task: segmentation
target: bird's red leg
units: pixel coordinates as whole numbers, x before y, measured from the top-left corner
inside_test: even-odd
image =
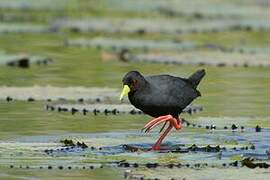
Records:
[[[181,123],[179,119],[177,119],[177,120],[170,115],[165,115],[167,116],[162,116],[151,121],[145,125],[143,129],[146,129],[146,132],[148,132],[152,129],[159,124],[163,122],[165,122],[169,121],[171,125],[172,124],[175,128],[176,129],[180,129],[181,127]]]
[[[163,140],[172,128],[173,127],[178,130],[179,129],[181,129],[181,123],[180,119],[176,119],[171,116],[172,115],[168,115],[166,116],[162,116],[151,121],[144,126],[144,129],[145,127],[147,132],[148,132],[156,126],[163,122],[169,122],[170,124],[168,128],[165,131],[160,137],[153,147],[152,149],[155,150],[160,150],[160,146]]]
[[[163,140],[170,131],[171,130],[173,126],[170,124],[168,127],[160,137],[157,141],[152,148],[152,150],[160,150],[160,146]]]

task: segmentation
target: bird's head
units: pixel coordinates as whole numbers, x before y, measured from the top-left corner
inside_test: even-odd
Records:
[[[145,82],[145,80],[143,76],[137,71],[129,71],[124,77],[122,81],[123,83],[123,88],[122,92],[120,96],[120,100],[122,100],[124,96],[127,96],[130,92],[134,92],[138,90],[141,86],[142,87]]]

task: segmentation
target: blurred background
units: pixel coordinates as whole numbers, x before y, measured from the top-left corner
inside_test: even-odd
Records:
[[[131,116],[127,114],[119,116],[107,116],[102,113],[97,116],[91,113],[86,116],[81,113],[75,114],[80,106],[99,103],[111,105],[117,107],[120,103],[118,99],[122,86],[122,78],[129,70],[139,70],[143,75],[166,74],[187,77],[197,70],[202,68],[206,69],[206,76],[198,87],[203,96],[194,101],[193,105],[202,107],[203,111],[191,115],[183,113],[183,117],[194,123],[213,123],[221,126],[235,124],[251,127],[258,125],[265,127],[270,127],[270,104],[269,100],[270,96],[270,0],[264,0],[203,0],[167,0],[10,0],[0,0],[0,140],[3,147],[7,147],[7,141],[21,142],[17,138],[33,136],[50,136],[70,137],[70,133],[95,133],[132,131],[138,133],[143,124],[149,120],[148,116]],[[51,174],[44,172],[8,170],[7,176],[0,173],[2,177],[21,177],[26,173],[28,177],[61,176],[58,171]],[[98,170],[94,172],[73,172],[78,177],[89,177],[102,179],[108,175],[115,175],[116,179],[123,176],[116,170]],[[5,166],[11,162],[18,163],[25,160],[11,160],[10,156],[5,153],[15,149],[4,149],[0,152],[3,158],[0,164]],[[73,113],[56,112],[59,104],[65,107],[76,107]],[[100,144],[91,140],[94,145],[106,145],[112,139],[108,139]],[[157,137],[156,133],[149,141],[153,141]],[[134,142],[139,141],[134,136]],[[53,112],[50,107],[56,108]],[[128,100],[123,103],[128,105]],[[50,138],[45,138],[49,143]],[[29,163],[34,163],[32,158]]]

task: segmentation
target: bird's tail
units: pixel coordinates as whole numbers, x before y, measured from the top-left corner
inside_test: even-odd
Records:
[[[205,71],[206,70],[202,69],[195,72],[195,73],[191,75],[188,79],[193,85],[195,87],[197,87],[201,80],[205,75]]]

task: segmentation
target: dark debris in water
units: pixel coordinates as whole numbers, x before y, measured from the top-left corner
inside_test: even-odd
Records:
[[[88,148],[88,146],[83,142],[76,141],[78,142],[76,143],[75,144],[73,140],[65,139],[66,140],[62,140],[59,142],[64,144],[64,146],[66,146],[79,147],[83,149]]]
[[[186,125],[186,127],[189,127],[191,124],[193,128],[200,128],[205,127],[205,129],[210,130],[222,129],[227,130],[229,129],[228,126],[224,126],[223,128],[221,127],[217,127],[217,126],[213,124],[209,125],[205,125],[205,126],[199,124],[191,123],[185,119],[182,119],[182,124]],[[230,130],[233,132],[237,131],[239,128],[241,132],[244,132],[245,130],[245,126],[241,125],[237,126],[236,124],[232,124]],[[260,132],[262,131],[262,127],[258,125],[256,125],[255,129],[254,127],[255,132]]]
[[[163,147],[162,147],[163,149],[158,152],[163,153],[169,153],[167,152],[175,153],[179,153],[198,152],[205,152],[214,153],[224,151],[237,151],[252,150],[256,149],[254,145],[239,147],[225,148],[227,147],[221,147],[218,145],[215,146],[213,145],[199,146],[195,144],[192,145],[188,147],[171,146]],[[125,144],[121,146],[125,152],[136,152],[140,151],[144,152],[151,151],[151,150],[152,149],[147,146],[137,145],[129,144]]]
[[[51,154],[55,152],[75,152],[86,149],[87,148],[89,147],[83,142],[78,142],[80,141],[74,142],[73,140],[65,139],[66,140],[61,140],[60,143],[63,143],[64,147],[62,147],[55,149],[46,149],[43,151],[47,154]]]
[[[62,153],[72,153],[81,152],[86,149],[89,148],[87,152],[89,152],[106,155],[115,154],[139,152],[147,152],[152,151],[152,145],[150,144],[125,144],[114,146],[96,147],[92,146],[88,148],[88,147],[84,142],[80,142],[78,141],[76,142],[70,139],[66,139],[59,141],[64,145],[60,147],[55,149],[47,149],[43,151],[47,154],[58,153],[64,152]],[[252,150],[252,152],[256,149],[254,144],[252,144],[244,146],[239,147],[241,146],[230,147],[230,148],[218,145],[209,144],[204,146],[197,145],[195,144],[191,145],[168,143],[170,144],[165,144],[160,148],[163,148],[159,151],[155,152],[162,153],[189,153],[196,152],[194,153],[201,152],[211,153],[224,152],[230,153],[233,152],[241,152],[247,155],[253,154],[249,151]],[[247,153],[244,152],[247,151]]]
[[[74,144],[73,140],[70,140],[66,139],[64,140],[60,140],[60,143],[62,143],[66,146],[75,146],[75,142]]]
[[[261,128],[258,124],[255,128],[256,133],[257,132],[261,132]]]
[[[16,100],[21,101],[31,102],[36,100],[40,101],[53,102],[63,102],[74,101],[73,99],[69,99],[61,97],[57,98],[53,97],[54,98],[40,99],[33,99],[35,98],[30,96],[26,98],[15,98],[11,96],[7,96],[4,100],[6,100],[8,102]],[[85,99],[87,98],[80,98],[76,101],[79,102],[81,104],[86,103],[90,104],[101,103],[105,101],[108,101],[108,97],[104,98],[95,97],[96,96]],[[58,108],[48,104],[46,106],[47,108],[45,109],[53,111],[54,109],[58,109]],[[113,99],[110,99],[110,103],[112,100]],[[59,108],[62,109],[62,107]],[[59,112],[61,112],[60,110]]]
[[[24,57],[19,57],[9,60],[6,64],[7,66],[14,67],[24,68],[24,69],[26,68],[30,68],[30,65],[33,64],[32,58],[27,56],[22,56]],[[53,62],[53,59],[52,59],[48,57],[43,57],[41,58],[36,61],[35,61],[38,66],[44,65],[48,65],[48,64]]]
[[[80,109],[72,107],[71,109],[65,108],[67,107],[62,107],[58,106],[58,107],[51,105],[46,105],[46,110],[54,111],[56,108],[58,111],[59,112],[65,112],[70,111],[72,114],[73,115],[78,112],[82,112],[84,114],[82,115],[87,115],[87,113],[92,112],[94,116],[95,115],[103,114],[106,115],[115,115],[128,113],[131,115],[140,115],[144,113],[139,110],[135,109],[132,109],[128,111],[122,111],[116,108],[112,109],[105,108],[104,110],[102,109],[95,108],[93,109],[85,109],[87,108]],[[229,129],[234,132],[238,130],[238,129],[242,132],[246,131],[246,130],[245,126],[241,125],[232,124],[230,129],[228,126],[221,127],[217,127],[215,124],[207,125],[204,126],[200,124],[192,123],[184,119],[182,119],[182,123],[187,127],[193,126],[191,127],[196,128],[200,128],[205,127],[205,129],[210,130],[220,130],[222,129],[227,130]],[[186,107],[185,112],[187,113],[194,114],[192,113],[202,111],[202,106],[191,106],[187,108]],[[262,131],[262,127],[258,125],[253,129],[257,132],[261,132]]]
[[[237,130],[238,127],[234,124],[231,126],[231,128],[233,131]]]
[[[175,153],[180,153],[197,152],[208,152],[212,153],[224,151],[240,151],[249,150],[254,150],[255,148],[255,146],[253,145],[249,146],[237,147],[228,148],[224,147],[220,147],[219,145],[213,146],[214,145],[200,146],[202,147],[195,145],[197,144],[194,144],[189,147],[178,147],[172,150],[170,150],[170,152]]]
[[[6,98],[7,103],[8,102],[9,102],[13,100],[14,99],[8,96]]]
[[[14,169],[18,168],[23,169],[46,169],[53,170],[51,169],[60,170],[66,169],[70,170],[75,169],[79,169],[83,170],[101,168],[105,167],[116,168],[135,168],[144,167],[149,169],[162,168],[170,168],[168,169],[177,168],[189,168],[193,169],[212,168],[222,168],[235,167],[239,168],[243,167],[247,167],[251,169],[257,168],[264,168],[266,169],[270,167],[270,164],[269,164],[265,162],[254,163],[252,160],[247,158],[247,159],[225,163],[215,164],[203,163],[159,163],[155,162],[139,163],[134,163],[128,162],[124,160],[113,162],[91,163],[86,163],[88,164],[83,166],[67,165],[60,165],[56,166],[48,165],[41,166],[19,165],[17,166],[12,164],[8,166],[10,169]]]
[[[245,166],[252,169],[259,167],[260,168],[269,168],[270,166],[270,164],[268,164],[264,162],[255,163],[249,158],[247,158],[241,161],[242,162],[242,166]]]
[[[72,108],[71,111],[72,115],[73,115],[80,110],[77,109],[75,108]]]
[[[89,147],[83,142],[82,143],[78,142],[75,144],[79,147],[83,148],[84,149]]]
[[[136,151],[143,150],[144,152],[144,149],[130,145],[126,144],[125,144],[122,146],[125,151],[134,152],[138,152]]]
[[[217,146],[210,146],[210,145],[203,147],[199,147],[194,144],[190,147],[188,148],[187,149],[191,151],[195,151],[199,152],[197,151],[204,152],[219,152],[221,149],[219,145]]]
[[[58,109],[58,112],[65,112],[69,111],[73,115],[78,112],[84,113],[82,114],[84,115],[88,115],[86,114],[92,112],[92,114],[96,116],[97,115],[101,114],[108,115],[130,114],[131,115],[140,115],[144,114],[143,112],[138,109],[132,108],[132,106],[125,108],[121,107],[121,105],[115,104],[114,107],[109,107],[110,103],[107,108],[106,106],[104,109],[103,105],[105,104],[100,104],[96,103],[98,104],[89,104],[82,108],[78,108],[74,106],[75,107],[68,108],[64,105],[46,105],[46,110],[55,111],[53,110]],[[204,109],[200,106],[189,106],[183,110],[183,113],[193,114],[194,113],[200,112]],[[82,97],[80,100],[79,98],[80,103],[84,102]]]
[[[36,100],[35,99],[31,97],[27,99],[28,102],[32,102]]]
[[[30,59],[27,57],[20,57],[22,58],[15,59],[11,61],[7,62],[7,66],[16,67],[14,66],[21,68],[29,68],[30,66]]]

